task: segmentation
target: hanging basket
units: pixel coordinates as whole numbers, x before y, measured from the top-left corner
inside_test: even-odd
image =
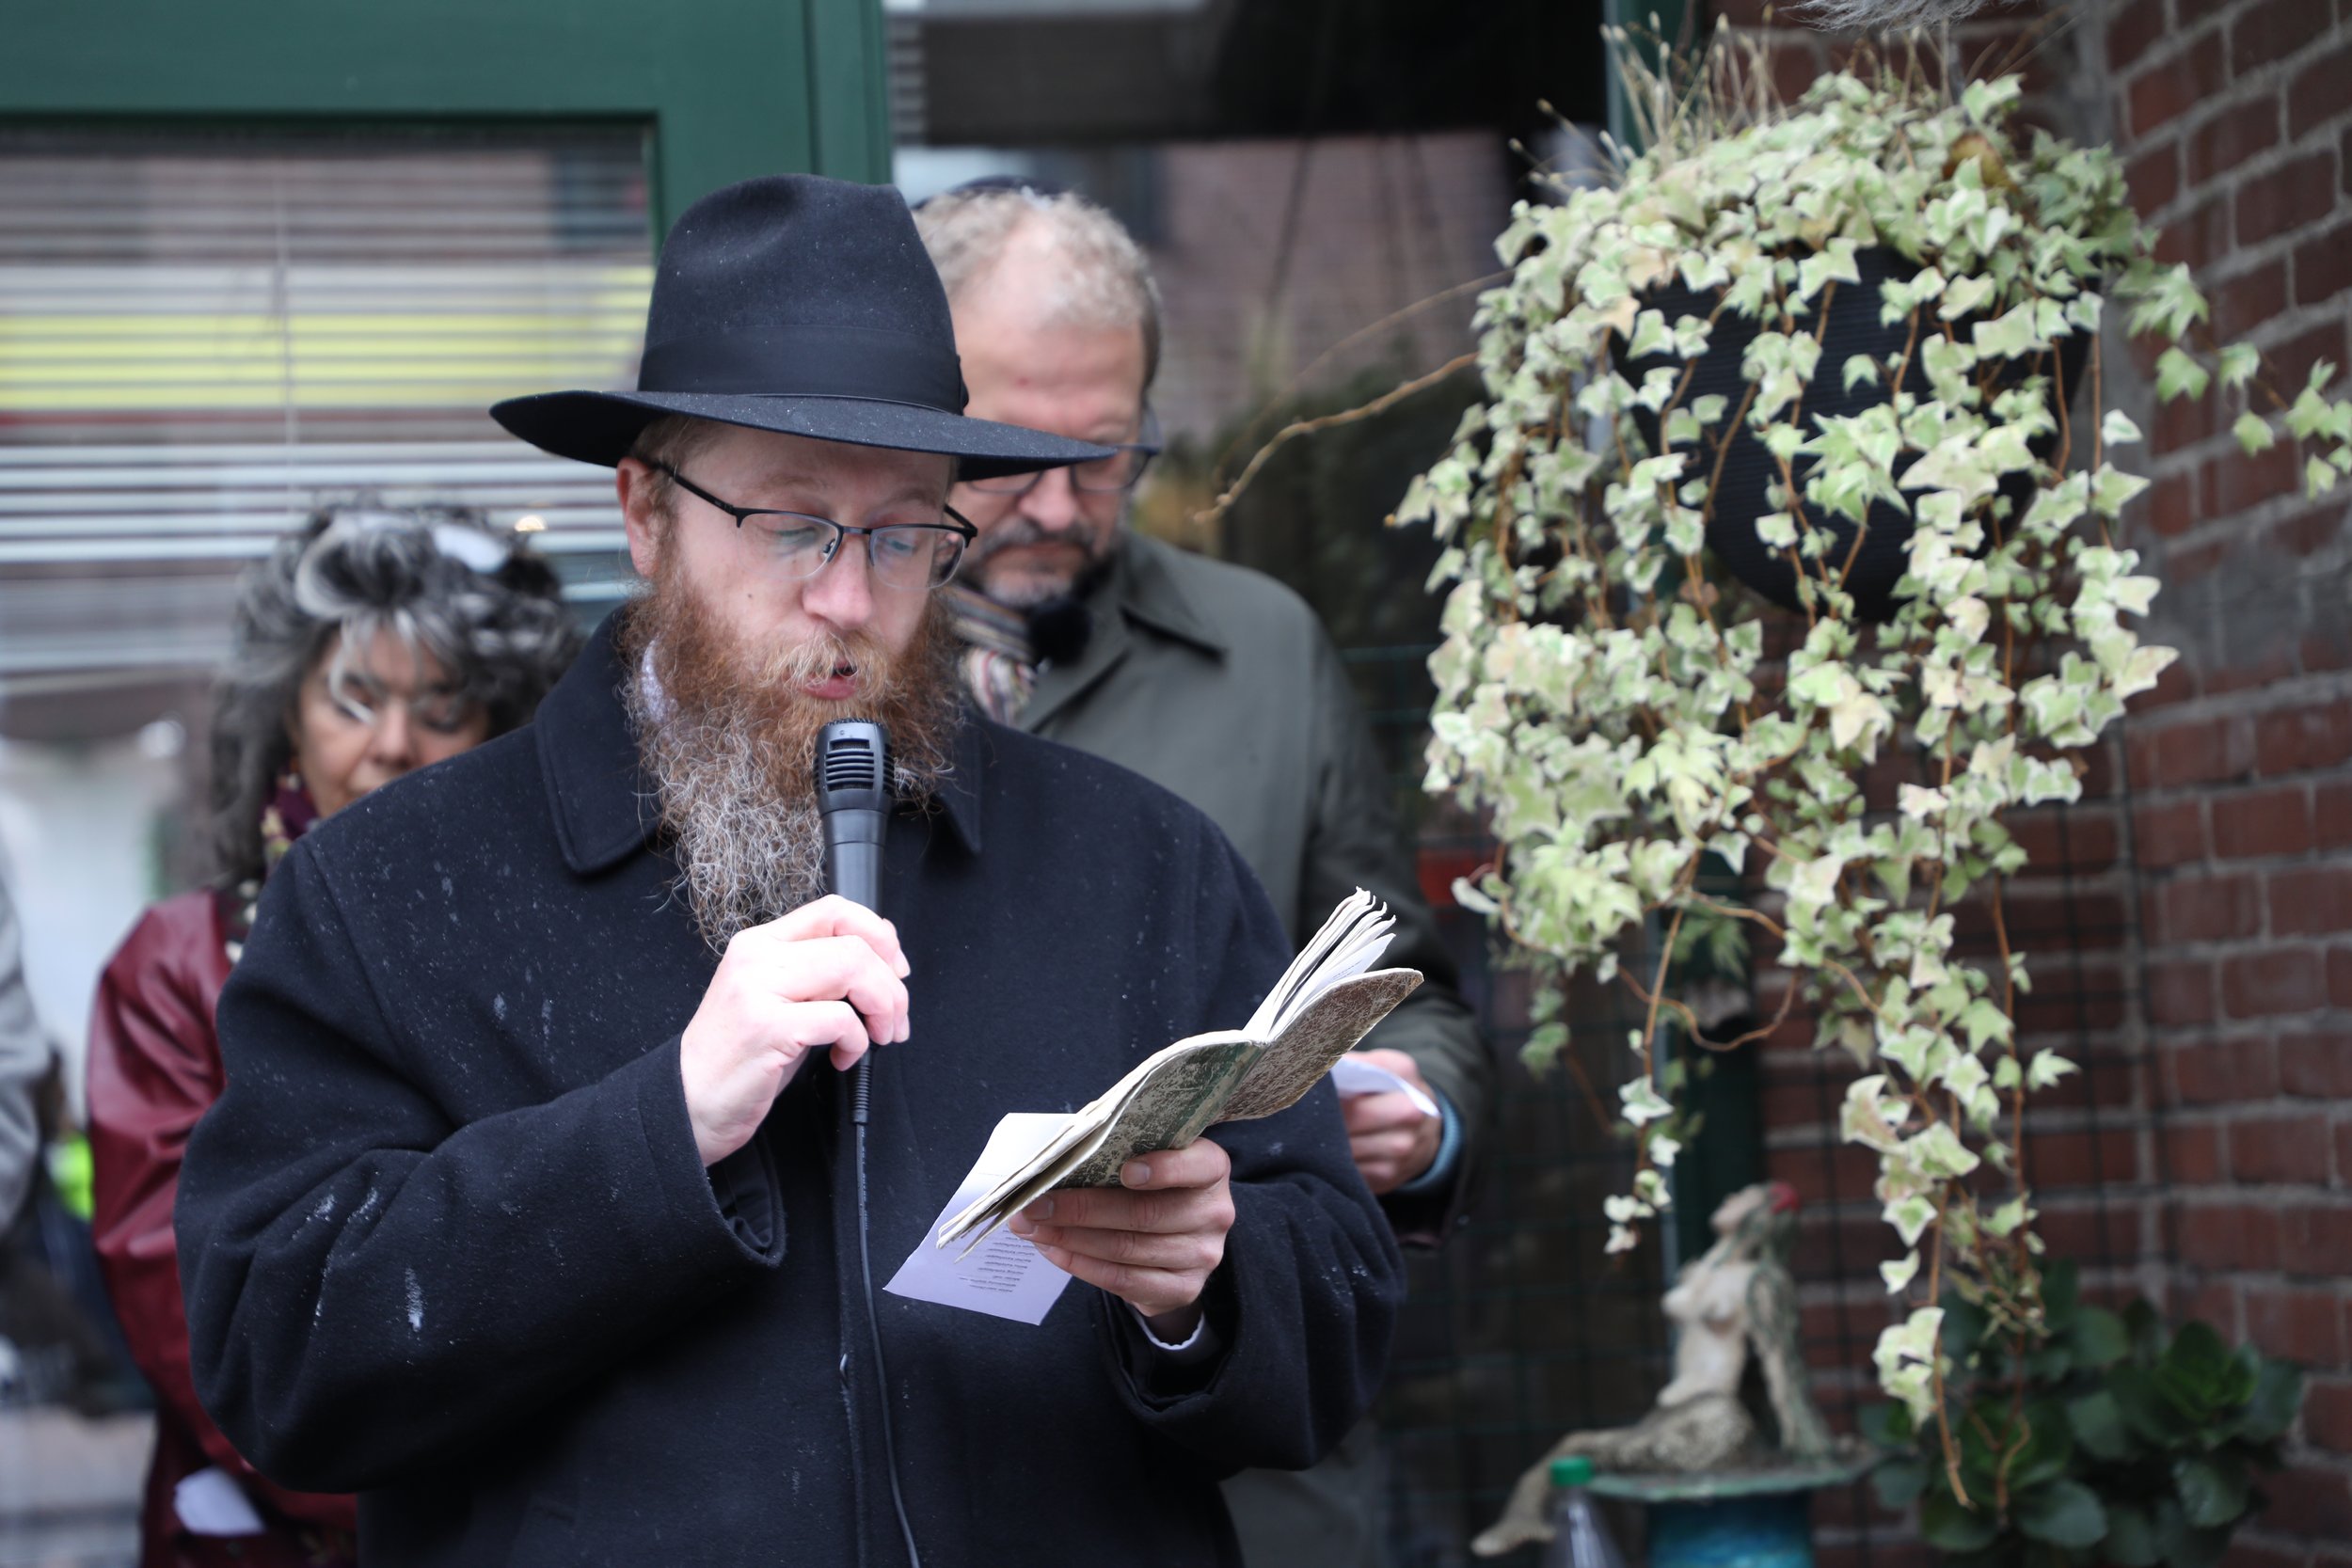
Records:
[[[1727,309],[1718,320],[1677,403],[1686,409],[1709,393],[1724,398],[1724,419],[1703,431],[1692,467],[1700,475],[1717,474],[1706,528],[1707,544],[1729,574],[1788,610],[1801,608],[1797,561],[1757,538],[1756,519],[1776,510],[1766,498],[1781,467],[1740,415],[1749,388],[1740,367],[1761,324]],[[1810,318],[1822,341],[1815,378],[1804,394],[1806,416],[1851,417],[1888,401],[1885,375],[1847,388],[1842,371],[1851,357],[1864,355],[1882,367],[1914,342],[1911,316],[1882,324],[1882,283],[1915,277],[1918,267],[1890,248],[1873,247],[1855,252],[1860,282],[1836,285]],[[1883,625],[1901,603],[1895,591],[1907,567],[1913,518],[1907,510],[1881,501],[1870,504],[1857,548],[1855,522],[1802,500],[1804,525],[1832,534],[1832,547],[1801,562],[1807,575],[1829,579],[1843,570],[1859,618]],[[2088,340],[2080,332],[2060,340],[2062,350],[2000,362],[1994,396],[2033,374],[2054,375],[2053,398],[2061,385],[2070,398],[2083,366]],[[1661,310],[1669,325],[1685,316],[1709,317],[1719,297],[1677,284],[1644,294],[1642,307]],[[1620,373],[1637,388],[1652,369],[1685,365],[1671,350],[1626,360],[1619,341],[1614,357]],[[1949,330],[1964,343],[1978,318],[1966,315],[1947,324],[1924,308],[1917,313],[1919,332]],[[2012,472],[2000,485],[2013,515],[2032,497],[2032,476]],[[1651,451],[1661,451],[1659,415],[1643,406],[1632,416]],[[1801,493],[1815,460],[1800,454],[1791,465]],[[2055,439],[2033,442],[2034,455],[2047,463],[2056,451]],[[1906,452],[1894,466],[1898,479],[1918,454]]]

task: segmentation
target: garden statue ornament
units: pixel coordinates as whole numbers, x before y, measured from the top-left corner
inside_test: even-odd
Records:
[[[1751,1184],[1723,1200],[1709,1220],[1717,1242],[1682,1269],[1661,1304],[1677,1330],[1672,1376],[1648,1415],[1631,1426],[1570,1433],[1521,1476],[1502,1516],[1471,1544],[1481,1557],[1498,1556],[1529,1542],[1551,1539],[1546,1513],[1550,1461],[1581,1454],[1605,1472],[1662,1472],[1691,1477],[1819,1463],[1833,1458],[1834,1441],[1806,1390],[1795,1289],[1787,1260],[1799,1199],[1787,1182]],[[1765,1448],[1739,1392],[1751,1350],[1757,1360],[1777,1430],[1777,1447]]]

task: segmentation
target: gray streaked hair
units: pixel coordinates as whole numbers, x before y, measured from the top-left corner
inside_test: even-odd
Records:
[[[1788,7],[1787,14],[1820,30],[1860,30],[1886,32],[1931,27],[1941,24],[1967,19],[1994,5],[1997,0],[1805,0]]]
[[[1017,188],[955,189],[929,198],[914,209],[915,223],[952,303],[992,270],[1016,231],[1032,223],[1042,226],[1066,266],[1047,284],[1046,319],[1061,325],[1108,328],[1133,327],[1142,334],[1145,355],[1143,389],[1148,392],[1155,376],[1161,347],[1161,300],[1143,251],[1128,230],[1107,211],[1076,193]]]
[[[358,500],[324,508],[278,542],[269,556],[248,570],[241,585],[230,657],[216,682],[212,728],[213,843],[218,872],[228,886],[259,877],[264,869],[261,816],[293,754],[292,734],[302,683],[325,657],[336,657],[386,633],[435,657],[466,699],[483,705],[493,736],[524,722],[576,654],[579,640],[551,568],[469,508],[438,505],[397,510]]]

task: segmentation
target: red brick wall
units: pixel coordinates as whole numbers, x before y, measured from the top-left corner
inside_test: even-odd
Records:
[[[2343,498],[2306,503],[2288,448],[2249,460],[2226,433],[2236,405],[2153,405],[2145,356],[2111,336],[2106,362],[2113,395],[2152,436],[2139,463],[2155,483],[2128,523],[2129,540],[2164,582],[2152,637],[2184,654],[2161,689],[2137,705],[2084,805],[2026,826],[2037,866],[2014,892],[2032,910],[2036,1014],[2021,1024],[2074,1043],[2092,1070],[2071,1096],[2044,1097],[2030,1159],[2053,1250],[2086,1259],[2106,1294],[2143,1292],[2311,1369],[2311,1394],[2265,1516],[2239,1534],[2233,1565],[2352,1564],[2352,554]],[[2166,259],[2189,262],[2213,302],[2217,331],[2262,345],[2290,395],[2317,358],[2345,366],[2352,303],[2352,0],[2071,0],[2027,68],[2037,115],[2068,134],[2112,141]],[[1816,1194],[1807,1319],[1823,1362],[1885,1311],[1867,1267],[1881,1252],[1867,1232],[1867,1170],[1847,1170],[1814,1085],[1823,1067],[1794,1029],[1766,1057],[1772,1164]],[[1783,91],[1795,90],[1842,52],[1839,43],[1767,18],[1758,0],[1723,0],[1718,11],[1764,31]],[[1890,1561],[1884,1524],[1840,1506],[1824,1511],[1825,1560]],[[2010,12],[1956,30],[1955,58],[1971,62],[2021,25]],[[1867,1381],[1867,1369],[1823,1367],[1828,1387]]]
[[[2311,1390],[2287,1474],[2267,1484],[2272,1506],[2241,1538],[2234,1564],[2352,1563],[2352,579],[2342,498],[2307,504],[2286,448],[2249,460],[2223,429],[2239,410],[2211,400],[2155,414],[2147,470],[2155,483],[2132,537],[2165,582],[2157,629],[2184,650],[2180,667],[2130,719],[2126,748],[2143,943],[2148,1048],[2159,1095],[2167,1204],[2162,1275],[2174,1312],[2197,1314],[2312,1369]],[[2084,14],[2106,73],[2109,128],[2143,215],[2163,229],[2162,254],[2191,265],[2214,304],[2217,331],[2262,345],[2290,394],[2317,358],[2345,365],[2352,261],[2352,14],[2330,0],[2113,0]]]

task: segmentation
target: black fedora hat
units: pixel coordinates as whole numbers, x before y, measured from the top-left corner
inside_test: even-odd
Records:
[[[633,391],[562,391],[506,400],[490,410],[506,430],[551,453],[607,466],[616,465],[652,420],[672,413],[840,443],[950,455],[966,480],[1022,473],[1109,455],[1109,449],[962,415],[966,399],[946,293],[903,200],[895,189],[787,174],[743,182],[703,198],[680,215],[661,254],[652,292],[638,388]]]

